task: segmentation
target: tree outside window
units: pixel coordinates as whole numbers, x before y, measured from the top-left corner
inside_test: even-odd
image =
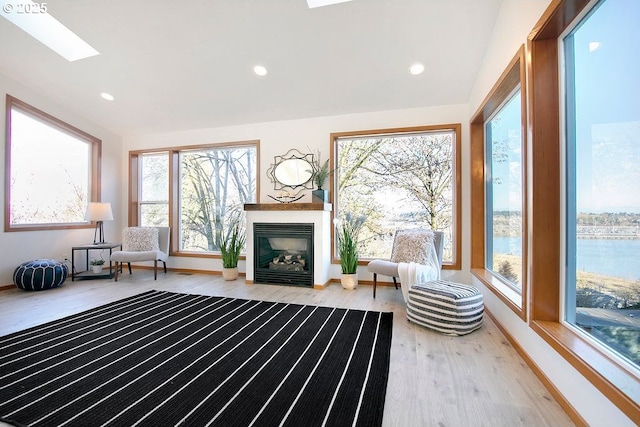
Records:
[[[334,136],[336,160],[335,181],[337,205],[336,216],[340,217],[347,213],[358,216],[363,215],[366,219],[360,235],[359,252],[361,258],[390,258],[394,232],[401,228],[421,227],[445,232],[444,263],[453,263],[458,252],[455,243],[457,210],[456,195],[459,190],[456,185],[459,127],[429,127],[429,128],[400,130],[395,132],[374,131],[368,134],[343,134]]]
[[[150,153],[140,156],[141,185],[140,186],[140,226],[169,226],[169,152],[162,152],[160,153]]]
[[[256,202],[256,147],[236,147],[232,148],[215,148],[203,150],[183,151],[180,156],[180,209],[181,251],[219,251],[216,241],[223,228],[231,227],[231,218],[243,218],[245,203]]]
[[[244,220],[244,203],[255,203],[257,191],[257,142],[221,144],[206,146],[171,148],[164,151],[132,152],[130,156],[135,173],[131,176],[132,207],[138,226],[171,226],[174,239],[174,252],[191,253],[219,252],[217,243],[222,232],[229,233],[234,220]],[[171,174],[172,169],[178,172]]]

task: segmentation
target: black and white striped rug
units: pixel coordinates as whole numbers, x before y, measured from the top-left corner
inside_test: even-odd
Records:
[[[34,426],[207,426],[344,425],[381,426],[388,373],[392,331],[392,313],[374,312],[151,291],[53,322],[0,338],[0,419],[11,424]]]

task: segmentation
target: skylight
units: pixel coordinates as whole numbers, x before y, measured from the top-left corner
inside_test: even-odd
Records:
[[[35,3],[30,0],[0,0],[2,7],[0,12],[2,16],[69,61],[74,61],[97,55],[100,53],[92,47],[47,12],[47,3]]]
[[[308,6],[309,8],[313,8],[331,5],[346,2],[352,0],[307,0]]]

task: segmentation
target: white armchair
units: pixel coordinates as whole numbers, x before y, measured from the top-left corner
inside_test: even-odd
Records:
[[[131,262],[154,261],[154,280],[157,279],[157,262],[162,260],[165,274],[166,274],[166,262],[168,258],[169,250],[170,227],[130,227],[123,230],[122,238],[123,242],[122,250],[113,252],[110,260],[115,262],[115,274],[114,278],[117,283],[118,277],[118,273],[121,269],[124,262],[128,264],[129,273],[132,274],[131,267]]]
[[[430,249],[424,246],[428,243],[434,245],[437,259],[438,267],[441,268],[443,255],[444,243],[444,233],[440,231],[434,231],[423,229],[401,229],[396,231],[393,244],[391,258],[390,260],[375,259],[368,263],[368,269],[373,275],[373,297],[376,297],[377,278],[378,274],[392,277],[396,290],[398,287],[398,283],[395,277],[399,277],[399,271],[398,267],[400,262],[416,262],[424,264]],[[432,239],[425,239],[424,236],[432,233]]]

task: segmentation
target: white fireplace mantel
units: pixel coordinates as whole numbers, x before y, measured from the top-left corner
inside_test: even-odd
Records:
[[[246,213],[246,283],[254,284],[254,246],[253,223],[314,223],[314,289],[322,289],[330,282],[331,248],[331,204],[323,203],[263,203],[261,204],[245,204],[244,209]]]

